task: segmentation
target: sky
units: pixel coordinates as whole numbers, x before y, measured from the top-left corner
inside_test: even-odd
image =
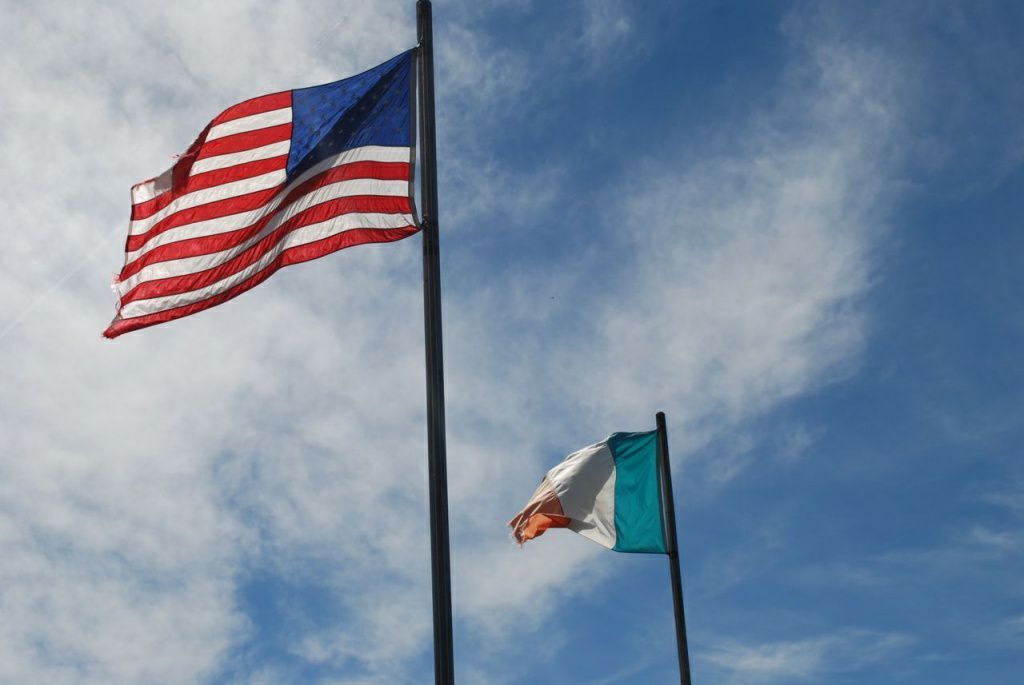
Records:
[[[1024,8],[1017,2],[437,1],[434,8],[449,480],[457,681],[468,684],[629,685],[677,680],[668,565],[663,556],[615,554],[562,529],[517,548],[505,525],[562,457],[615,431],[652,430],[656,410],[667,412],[694,683],[700,685],[1017,683],[1024,668],[1024,108]],[[0,684],[415,685],[432,682],[420,239],[353,248],[282,272],[241,298],[195,316],[105,342],[100,334],[114,313],[111,279],[121,264],[131,185],[162,172],[219,110],[255,95],[332,81],[374,66],[416,43],[414,2],[61,2],[0,0],[2,242],[0,274]]]

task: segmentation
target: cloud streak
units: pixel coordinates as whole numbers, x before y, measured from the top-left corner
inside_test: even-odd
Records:
[[[727,641],[706,651],[705,660],[716,670],[726,675],[724,682],[747,683],[760,683],[806,681],[817,680],[830,674],[856,672],[885,659],[913,644],[914,640],[908,636],[895,633],[875,633],[870,631],[851,630],[806,639],[758,644],[749,644]]]

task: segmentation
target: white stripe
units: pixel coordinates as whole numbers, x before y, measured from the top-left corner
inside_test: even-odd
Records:
[[[210,141],[230,135],[266,128],[292,122],[292,110],[290,106],[283,108],[264,112],[232,120],[212,127],[206,137],[206,141]]]
[[[556,493],[566,516],[571,518],[569,528],[611,550],[616,542],[616,532],[614,516],[615,468],[613,454],[605,441],[572,453],[561,463],[548,472],[547,477]]]
[[[135,205],[151,200],[171,189],[172,182],[173,167],[154,178],[132,186],[132,204]]]
[[[302,245],[315,242],[349,230],[363,227],[359,221],[359,216],[351,214],[333,218],[320,223],[306,226],[288,234],[259,260],[243,270],[209,286],[191,292],[131,302],[121,308],[120,315],[122,319],[134,318],[202,301],[223,292],[244,281],[265,268],[285,250]]]
[[[181,211],[209,203],[243,195],[249,193],[272,188],[281,184],[286,180],[286,171],[282,169],[261,175],[200,190],[181,196],[148,218],[130,222],[129,235],[136,235],[144,233],[149,230],[164,218]]]
[[[286,197],[290,189],[333,167],[360,161],[399,162],[409,162],[410,149],[406,147],[391,147],[367,146],[346,151],[324,160],[292,181],[265,206],[247,212],[195,222],[170,229],[154,236],[138,249],[127,253],[125,263],[129,264],[143,254],[163,244],[228,232],[250,225],[261,217],[275,210]],[[404,180],[389,182],[402,184],[402,191],[397,193],[398,185],[382,189],[372,194],[383,195],[409,196],[409,182]],[[320,201],[340,196],[332,194],[331,185],[318,190]]]
[[[290,140],[284,140],[249,150],[204,158],[194,162],[190,172],[190,176],[214,170],[233,166],[249,162],[267,159],[287,154],[290,149]]]
[[[260,232],[241,244],[219,252],[156,263],[147,266],[129,278],[114,285],[119,295],[123,296],[142,282],[180,276],[204,271],[229,261],[245,251],[278,228],[287,218],[284,212],[271,220]],[[375,213],[347,213],[341,216],[347,221],[351,220],[353,228],[401,228],[415,224],[411,214]],[[299,213],[289,211],[288,216]]]

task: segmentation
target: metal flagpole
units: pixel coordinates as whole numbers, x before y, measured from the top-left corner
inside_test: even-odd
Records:
[[[662,485],[662,512],[666,537],[666,548],[668,552],[672,587],[680,678],[681,685],[691,685],[690,669],[683,603],[682,585],[678,549],[673,493],[665,416],[664,412],[658,412],[656,416],[657,434],[658,462]]]
[[[417,0],[417,28],[419,44],[418,72],[420,123],[421,181],[425,336],[428,440],[428,464],[432,573],[435,685],[454,685],[452,616],[447,488],[440,274],[438,223],[438,210],[432,40],[432,9],[430,0]]]

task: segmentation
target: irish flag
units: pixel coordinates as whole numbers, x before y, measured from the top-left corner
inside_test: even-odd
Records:
[[[575,452],[549,471],[524,509],[508,523],[516,540],[521,544],[544,533],[548,528],[567,528],[613,551],[640,553],[667,553],[662,515],[657,448],[657,431],[614,433],[604,440]]]

